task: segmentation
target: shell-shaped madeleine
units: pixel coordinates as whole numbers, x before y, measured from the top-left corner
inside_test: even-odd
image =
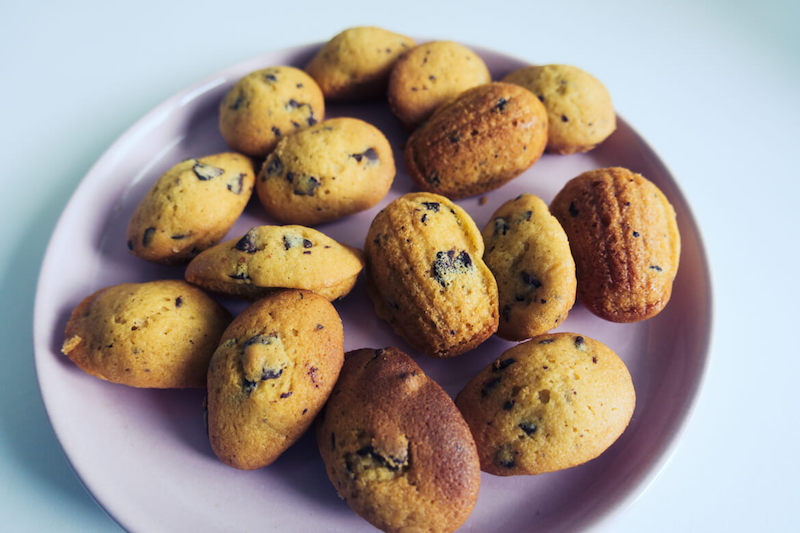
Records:
[[[466,212],[447,198],[431,193],[411,193],[396,199],[377,215],[370,226],[365,244],[367,260],[367,288],[378,316],[386,321],[408,342],[426,354],[437,357],[451,357],[474,348],[496,331],[498,322],[497,286],[494,278],[482,259],[484,247],[479,230]]]
[[[647,319],[659,313],[669,301],[679,262],[680,250],[680,238],[674,209],[661,191],[651,182],[641,175],[620,167],[609,167],[586,172],[569,181],[553,200],[550,207],[552,213],[559,221],[567,234],[576,266],[578,297],[589,310],[602,318],[616,322],[632,322]]]

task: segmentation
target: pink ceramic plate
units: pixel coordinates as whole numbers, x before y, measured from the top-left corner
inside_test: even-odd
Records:
[[[175,95],[141,119],[107,150],[81,183],[57,224],[42,269],[36,298],[34,331],[36,367],[44,401],[57,436],[77,473],[100,504],[125,528],[143,531],[250,531],[254,529],[352,531],[373,529],[338,498],[327,476],[310,432],[271,466],[255,471],[237,471],[217,461],[208,444],[201,406],[202,390],[139,390],[100,381],[83,373],[59,352],[69,312],[90,292],[115,283],[183,277],[183,268],[152,265],[128,254],[124,232],[133,210],[155,180],[178,161],[227,149],[217,129],[217,106],[224,93],[243,75],[258,68],[281,64],[304,65],[318,44],[266,54],[227,69]],[[662,189],[677,211],[683,246],[680,268],[670,304],[655,318],[639,324],[614,324],[595,317],[578,303],[559,330],[577,332],[598,339],[614,349],[629,366],[637,393],[637,406],[629,427],[620,439],[598,459],[566,471],[531,477],[504,478],[483,474],[478,504],[463,530],[571,530],[591,524],[628,499],[653,475],[682,426],[698,389],[705,365],[711,322],[710,279],[699,233],[687,204],[670,173],[644,141],[621,119],[617,131],[593,153],[564,156],[546,155],[523,175],[487,195],[483,206],[475,196],[459,202],[482,228],[499,205],[523,192],[535,193],[548,203],[567,180],[588,169],[618,164],[644,174]],[[373,314],[362,279],[350,295],[335,304],[344,321],[346,350],[395,345],[413,355],[424,370],[454,396],[472,375],[513,344],[497,338],[454,360],[437,361],[415,353]],[[373,216],[392,199],[413,189],[402,162],[403,131],[383,103],[329,107],[327,116],[358,116],[381,128],[392,142],[399,170],[389,195],[374,209],[317,228],[341,242],[360,247]],[[255,200],[227,237],[239,236],[253,225],[272,223]],[[524,62],[494,52],[479,50],[497,79]],[[245,307],[241,302],[223,300],[234,313]]]

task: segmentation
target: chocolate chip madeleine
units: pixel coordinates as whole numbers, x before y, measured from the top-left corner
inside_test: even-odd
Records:
[[[550,209],[566,231],[576,265],[578,297],[589,310],[602,318],[616,322],[633,322],[653,317],[664,308],[671,296],[672,284],[677,272],[680,253],[680,239],[674,209],[660,190],[641,175],[620,167],[611,167],[586,172],[568,182],[551,203]]]
[[[408,356],[395,348],[363,349],[348,353],[338,382],[317,423],[316,432],[319,449],[329,477],[339,494],[355,512],[377,527],[386,531],[454,531],[468,518],[477,500],[480,482],[480,469],[474,441],[466,423],[448,395]]]
[[[396,199],[377,215],[370,226],[365,243],[365,253],[367,257],[367,288],[378,316],[389,323],[406,341],[428,355],[445,358],[463,353],[480,344],[496,331],[498,324],[498,304],[497,287],[494,277],[482,260],[484,246],[479,230],[466,212],[447,198],[432,193],[411,193]]]

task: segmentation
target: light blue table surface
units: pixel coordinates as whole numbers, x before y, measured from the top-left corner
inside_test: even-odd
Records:
[[[573,63],[593,73],[607,84],[618,111],[656,150],[678,180],[702,231],[713,274],[714,322],[710,359],[703,386],[679,442],[647,488],[595,528],[600,531],[799,531],[800,425],[796,398],[800,383],[800,350],[797,343],[800,253],[798,145],[800,134],[800,1],[550,2],[458,2],[408,1],[400,3],[230,1],[38,2],[1,1],[0,89],[2,112],[0,242],[0,352],[0,531],[105,531],[119,529],[74,475],[48,420],[39,392],[33,361],[31,317],[39,267],[51,233],[73,190],[101,153],[138,118],[173,93],[226,66],[270,50],[326,39],[348,26],[371,24],[418,36],[448,39],[503,51],[536,63]]]

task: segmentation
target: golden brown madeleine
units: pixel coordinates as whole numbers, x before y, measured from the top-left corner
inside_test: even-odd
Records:
[[[330,300],[340,298],[349,293],[364,265],[363,255],[360,250],[341,244],[322,233],[308,227],[288,225],[284,226],[257,226],[251,229],[242,237],[224,242],[201,253],[190,262],[185,273],[186,280],[208,290],[250,299],[262,297],[280,288],[293,288],[313,291]]]
[[[609,92],[599,80],[590,74],[576,67],[565,65],[544,65],[524,67],[508,74],[503,81],[520,85],[530,90],[544,103],[549,119],[549,127],[547,151],[562,154],[588,151],[607,138],[616,129],[616,117]]]
[[[373,207],[387,194],[395,175],[395,165],[391,146],[381,131],[367,122],[353,118],[336,118],[327,120],[283,138],[263,164],[256,185],[259,199],[269,214],[284,223],[311,225],[330,221]]]
[[[632,322],[647,319],[659,313],[669,301],[679,262],[680,250],[680,238],[674,209],[660,190],[641,175],[620,167],[611,167],[586,172],[568,182],[551,203],[551,211],[566,231],[576,265],[578,298],[593,313],[605,319],[616,322]]]
[[[153,388],[204,388],[208,363],[223,331],[230,321],[230,314],[201,290],[181,280],[161,280],[142,283],[127,283],[104,288],[87,297],[74,309],[67,324],[62,351],[82,370],[101,379],[134,387]]]
[[[240,154],[229,152],[183,161],[174,166],[161,176],[136,208],[127,228],[127,246],[132,253],[140,258],[160,263],[171,264],[186,262],[200,252],[218,243],[232,226],[243,211],[251,195],[255,179],[253,164],[249,158]]]
[[[408,128],[412,128],[426,119],[440,106],[456,97],[465,90],[491,81],[490,73],[483,60],[475,53],[461,44],[449,41],[433,41],[416,46],[404,53],[393,66],[389,81],[387,96],[393,113]]]
[[[347,353],[340,378],[316,426],[317,442],[329,477],[339,494],[355,512],[383,531],[454,531],[467,519],[477,500],[480,481],[480,469],[475,444],[466,423],[448,395],[408,356],[394,347],[376,350],[365,349]]]
[[[485,192],[498,188],[530,167],[542,154],[547,141],[547,114],[541,102],[529,91],[517,85],[495,82],[471,88],[436,111],[431,118],[416,130],[407,141],[405,152],[406,165],[410,176],[419,188],[455,199]]]
[[[251,72],[239,80],[221,101],[219,111],[219,129],[226,143],[234,150],[256,157],[266,156],[275,146],[281,137],[295,131],[315,124],[324,119],[324,98],[321,90],[314,80],[302,70],[288,66],[275,66]]]
[[[325,43],[305,68],[306,72],[317,81],[327,100],[350,100],[376,98],[385,95],[387,81],[392,67],[400,55],[415,44],[412,38],[377,27],[364,26],[351,28],[344,30]]]
[[[532,194],[523,194],[498,207],[482,233],[485,245],[484,260],[494,275],[498,285],[500,317],[498,335],[509,340],[523,340],[546,332],[558,326],[567,316],[575,301],[576,291],[575,265],[570,250],[566,234],[543,201]]]
[[[498,323],[497,285],[493,276],[482,259],[484,247],[480,233],[472,220],[464,210],[443,196],[430,193],[410,193],[398,198],[381,211],[371,223],[365,243],[367,266],[367,288],[378,316],[389,323],[396,332],[412,345],[427,355],[444,358],[461,354],[480,344],[496,331]]]
[[[270,464],[305,432],[327,399],[338,377],[344,357],[342,323],[334,307],[324,298],[306,291],[287,290],[275,293],[252,304],[236,317],[224,333],[208,367],[208,431],[212,449],[222,462],[239,469],[256,469]]]
[[[630,375],[623,361],[610,349],[598,341],[572,333],[558,333],[535,337],[508,350],[471,380],[457,396],[456,403],[471,428],[478,450],[482,470],[497,475],[537,474],[573,467],[595,458],[608,448],[625,430],[634,410],[635,393]]]

